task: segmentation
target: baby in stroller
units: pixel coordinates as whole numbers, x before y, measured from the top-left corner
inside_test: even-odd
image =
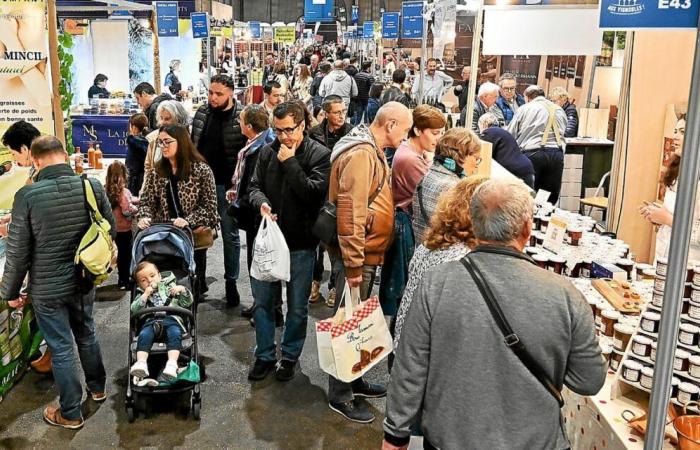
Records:
[[[185,330],[180,317],[163,313],[157,313],[154,317],[148,317],[139,332],[137,346],[136,361],[130,369],[130,375],[139,378],[149,378],[147,360],[154,341],[160,334],[164,337],[167,351],[167,362],[161,376],[167,381],[177,378],[178,360],[181,348],[182,335]],[[177,279],[171,272],[160,273],[156,265],[147,261],[138,264],[134,272],[134,279],[138,287],[136,296],[131,305],[131,312],[137,312],[146,307],[176,306],[187,309],[193,302],[192,294],[186,287],[177,284]]]

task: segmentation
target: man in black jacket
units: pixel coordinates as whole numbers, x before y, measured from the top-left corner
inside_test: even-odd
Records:
[[[362,120],[362,118],[366,111],[369,97],[369,91],[375,80],[371,73],[372,61],[366,61],[362,63],[362,70],[355,75],[354,78],[357,85],[358,92],[357,96],[354,100],[354,112],[352,120],[353,125],[358,125]]]
[[[236,283],[239,276],[240,238],[235,220],[227,214],[229,204],[226,198],[226,191],[231,187],[232,179],[236,165],[239,151],[244,147],[247,140],[241,130],[240,120],[241,106],[233,99],[234,82],[228,75],[215,75],[211,80],[207,105],[201,106],[195,114],[192,126],[192,140],[197,148],[207,160],[214,174],[216,186],[218,211],[221,218],[221,231],[224,247],[224,273],[226,285],[226,301],[231,306],[236,306],[241,302]]]
[[[288,381],[294,377],[296,364],[302,352],[305,339],[308,317],[308,303],[315,260],[315,251],[320,241],[310,232],[326,197],[330,170],[330,151],[319,143],[308,138],[305,133],[305,112],[297,102],[285,102],[276,107],[274,113],[274,129],[277,139],[270,145],[263,148],[259,156],[249,190],[250,202],[263,216],[277,221],[290,251],[291,266],[290,279],[287,283],[287,317],[281,344],[282,358],[276,370],[276,378],[281,381]],[[281,283],[260,281],[252,278],[251,284],[255,305],[254,313],[256,336],[255,363],[248,376],[250,380],[262,380],[277,366],[274,313],[276,295],[281,291]]]
[[[144,114],[148,117],[149,123],[149,128],[153,129],[157,128],[157,109],[160,103],[165,100],[173,100],[172,96],[164,92],[157,96],[153,86],[147,82],[143,82],[134,87],[134,96],[138,104],[142,109]]]
[[[392,74],[392,83],[390,87],[386,89],[381,99],[381,106],[392,101],[398,101],[405,94],[402,90],[402,86],[406,78],[406,72],[403,70],[395,70]]]
[[[29,274],[27,294],[31,298],[39,327],[52,353],[53,375],[59,390],[60,406],[47,406],[43,413],[45,420],[52,425],[72,429],[80,429],[84,423],[81,411],[82,389],[73,349],[76,344],[89,393],[96,402],[104,402],[106,376],[92,314],[95,295],[94,285],[86,291],[78,281],[74,257],[79,244],[91,221],[86,211],[83,182],[65,161],[66,154],[60,141],[51,135],[35,138],[31,147],[31,156],[38,171],[35,183],[20,188],[15,197],[7,242],[6,262],[0,290],[0,299],[13,308],[23,308],[25,300],[19,295],[25,278]],[[111,226],[112,237],[117,236],[110,204],[101,183],[91,181],[98,209]]]

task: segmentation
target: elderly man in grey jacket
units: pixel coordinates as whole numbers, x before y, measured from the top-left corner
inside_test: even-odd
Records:
[[[412,424],[420,417],[427,448],[454,449],[536,449],[567,449],[570,445],[564,432],[559,403],[552,391],[548,391],[508,346],[480,291],[461,261],[443,264],[426,274],[417,290],[405,322],[403,336],[396,351],[387,400],[384,449],[407,449]],[[558,393],[564,386],[581,395],[593,395],[599,391],[605,381],[605,363],[595,335],[592,313],[581,293],[565,278],[537,267],[523,251],[531,231],[532,201],[526,186],[518,180],[489,180],[476,190],[470,205],[474,233],[480,244],[467,257],[481,272],[486,283],[493,292],[508,322]]]
[[[341,97],[347,108],[349,106],[351,99],[355,98],[358,94],[358,88],[354,78],[342,69],[344,66],[342,60],[338,60],[334,62],[334,70],[324,77],[319,88],[319,95],[324,98],[330,95],[337,95]]]

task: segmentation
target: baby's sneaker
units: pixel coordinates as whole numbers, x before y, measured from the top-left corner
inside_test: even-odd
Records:
[[[144,361],[138,361],[130,368],[130,375],[140,378],[145,378],[149,376],[149,373],[147,363]]]
[[[162,373],[165,379],[172,380],[176,378],[177,378],[177,371],[178,367],[176,362],[174,361],[168,361],[166,364],[164,369]]]

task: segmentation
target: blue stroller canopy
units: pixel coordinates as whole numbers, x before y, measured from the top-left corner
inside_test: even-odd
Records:
[[[194,244],[189,230],[184,230],[169,224],[155,224],[144,230],[139,233],[132,248],[132,261],[130,271],[133,273],[137,265],[144,260],[153,255],[160,257],[167,257],[178,258],[185,262],[189,270],[190,274],[194,274],[195,269],[194,252]]]

